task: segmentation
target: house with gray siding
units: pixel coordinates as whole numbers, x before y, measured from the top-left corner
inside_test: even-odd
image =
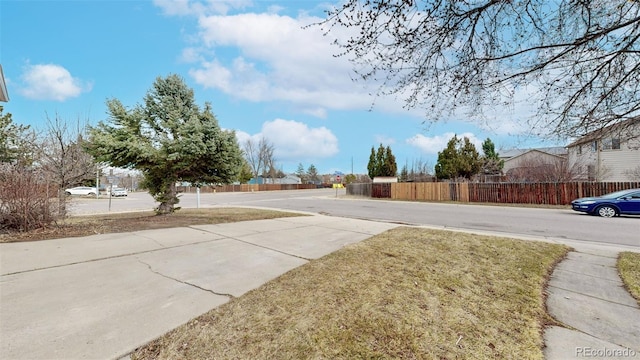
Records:
[[[570,181],[574,179],[572,170],[567,166],[567,149],[564,147],[542,147],[544,148],[520,149],[515,149],[505,150],[500,152],[500,158],[503,162],[503,167],[502,171],[504,175],[503,180],[513,182],[537,182]]]
[[[584,135],[567,146],[569,161],[573,165],[583,169],[581,180],[611,182],[640,181],[640,118],[635,118],[608,126],[604,128]]]

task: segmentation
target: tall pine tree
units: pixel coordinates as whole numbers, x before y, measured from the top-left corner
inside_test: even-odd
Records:
[[[90,140],[86,149],[99,161],[117,167],[136,169],[142,172],[145,184],[149,191],[160,204],[157,209],[158,214],[172,213],[178,201],[176,183],[180,181],[187,181],[194,184],[215,183],[228,183],[237,179],[243,165],[242,154],[233,131],[222,130],[208,102],[202,110],[195,102],[193,90],[188,87],[182,78],[176,75],[171,75],[165,78],[158,77],[145,97],[143,104],[129,110],[117,99],[108,100],[107,104],[109,119],[90,129]]]
[[[376,151],[372,146],[368,166],[367,165],[369,176],[372,179],[379,176],[392,177],[397,175],[397,166],[395,158],[389,145],[385,148],[381,143]]]

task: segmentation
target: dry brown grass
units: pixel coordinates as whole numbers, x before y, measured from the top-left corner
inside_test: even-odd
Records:
[[[252,220],[267,219],[295,216],[301,216],[301,214],[259,209],[243,208],[214,208],[210,209],[182,209],[172,214],[166,215],[156,215],[153,211],[109,214],[70,217],[55,225],[50,227],[27,232],[17,232],[0,234],[0,242],[10,242],[43,240],[66,237],[75,237],[92,235],[96,234],[113,233],[165,228],[180,227],[195,225],[214,224]]]
[[[617,262],[617,267],[623,282],[630,293],[637,301],[640,306],[640,253],[628,252],[621,252]]]
[[[416,359],[483,359],[494,358],[543,359],[542,327],[554,321],[545,312],[543,289],[555,263],[564,257],[569,248],[561,245],[414,228],[397,228],[304,265],[178,328],[135,352],[133,359],[379,359],[395,358]]]

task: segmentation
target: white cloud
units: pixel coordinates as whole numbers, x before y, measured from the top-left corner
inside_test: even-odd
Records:
[[[69,71],[60,65],[50,64],[40,64],[36,65],[27,65],[21,77],[23,85],[17,90],[25,97],[38,100],[50,100],[63,101],[69,98],[77,97],[83,92],[87,92],[91,90],[92,85],[77,78],[72,77]]]
[[[304,123],[291,120],[276,119],[276,120],[264,123],[262,129],[262,134],[275,145],[275,154],[278,159],[289,160],[316,158],[325,158],[338,154],[338,139],[327,127],[310,128]]]
[[[236,139],[238,139],[238,145],[240,145],[240,148],[243,148],[245,142],[250,139],[254,141],[257,144],[260,140],[262,138],[262,134],[260,133],[252,135],[248,133],[241,130],[236,130]]]
[[[428,115],[423,108],[406,109],[403,97],[408,94],[408,90],[400,92],[394,96],[372,96],[380,91],[380,83],[353,81],[353,65],[346,56],[334,57],[341,49],[331,44],[333,38],[347,39],[354,28],[332,27],[330,36],[325,36],[320,26],[308,26],[324,19],[301,12],[294,16],[284,15],[284,8],[272,6],[262,13],[242,12],[227,15],[231,9],[245,9],[252,5],[250,1],[181,1],[155,0],[155,4],[163,9],[167,14],[190,15],[198,21],[197,43],[189,43],[189,48],[182,53],[182,59],[193,64],[190,74],[195,81],[204,87],[218,90],[236,98],[257,102],[279,102],[303,113],[325,118],[330,110],[368,110],[372,108],[377,111],[422,118]],[[486,129],[501,134],[521,133],[525,127],[520,116],[526,102],[515,104],[511,115],[507,106],[492,110],[481,116],[465,107],[453,111],[455,116],[449,120],[460,120],[469,119]]]
[[[364,84],[353,82],[351,78],[352,66],[345,58],[336,58],[332,55],[338,51],[318,27],[302,28],[321,19],[301,14],[295,18],[278,14],[274,11],[266,13],[248,13],[228,16],[218,15],[198,17],[201,44],[184,50],[181,59],[199,64],[189,71],[194,80],[203,87],[216,89],[238,98],[257,102],[276,101],[287,103],[302,112],[320,117],[326,117],[327,109],[369,109],[373,100],[371,96],[372,90],[364,88]],[[223,48],[234,49],[235,57],[225,58]],[[396,110],[401,111],[401,102],[389,101]],[[385,101],[380,101],[381,106],[386,107]]]
[[[327,117],[327,112],[326,108],[320,107],[313,108],[307,107],[309,108],[303,108],[301,111],[306,114],[319,118],[323,118],[323,119]]]
[[[481,151],[482,140],[480,140],[472,133],[467,132],[461,134],[457,134],[450,132],[448,132],[441,135],[437,135],[432,137],[428,137],[421,134],[418,134],[406,140],[406,143],[417,148],[422,152],[426,154],[436,154],[444,149],[451,138],[452,138],[456,135],[461,138],[467,137],[475,145],[479,152]]]
[[[193,70],[193,69],[189,71],[190,76],[198,82],[206,87],[212,87],[227,91],[231,89],[231,80],[233,76],[232,72],[220,64],[216,61],[211,62],[203,62],[201,69]]]
[[[236,136],[241,147],[247,139],[251,139],[257,142],[263,137],[273,144],[275,149],[274,155],[277,161],[302,161],[308,159],[317,159],[330,157],[336,155],[339,150],[337,137],[327,127],[310,128],[307,124],[293,120],[275,119],[276,120],[264,122],[260,133],[251,135],[243,131],[236,131]]]

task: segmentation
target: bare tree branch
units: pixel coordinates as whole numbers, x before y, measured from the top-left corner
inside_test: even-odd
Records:
[[[379,79],[383,81],[378,95],[396,95],[404,98],[407,107],[424,107],[428,122],[438,120],[446,113],[465,107],[473,109],[471,116],[483,113],[482,109],[513,102],[515,94],[526,86],[534,91],[538,112],[528,121],[532,128],[536,125],[540,135],[578,136],[611,124],[640,116],[640,2],[624,0],[591,1],[565,0],[550,2],[543,0],[482,0],[478,1],[412,0],[348,0],[342,5],[327,12],[327,19],[318,24],[328,36],[338,28],[350,28],[354,35],[345,39],[335,38],[334,43],[342,49],[337,56],[345,56],[354,63],[354,70],[361,80]]]

